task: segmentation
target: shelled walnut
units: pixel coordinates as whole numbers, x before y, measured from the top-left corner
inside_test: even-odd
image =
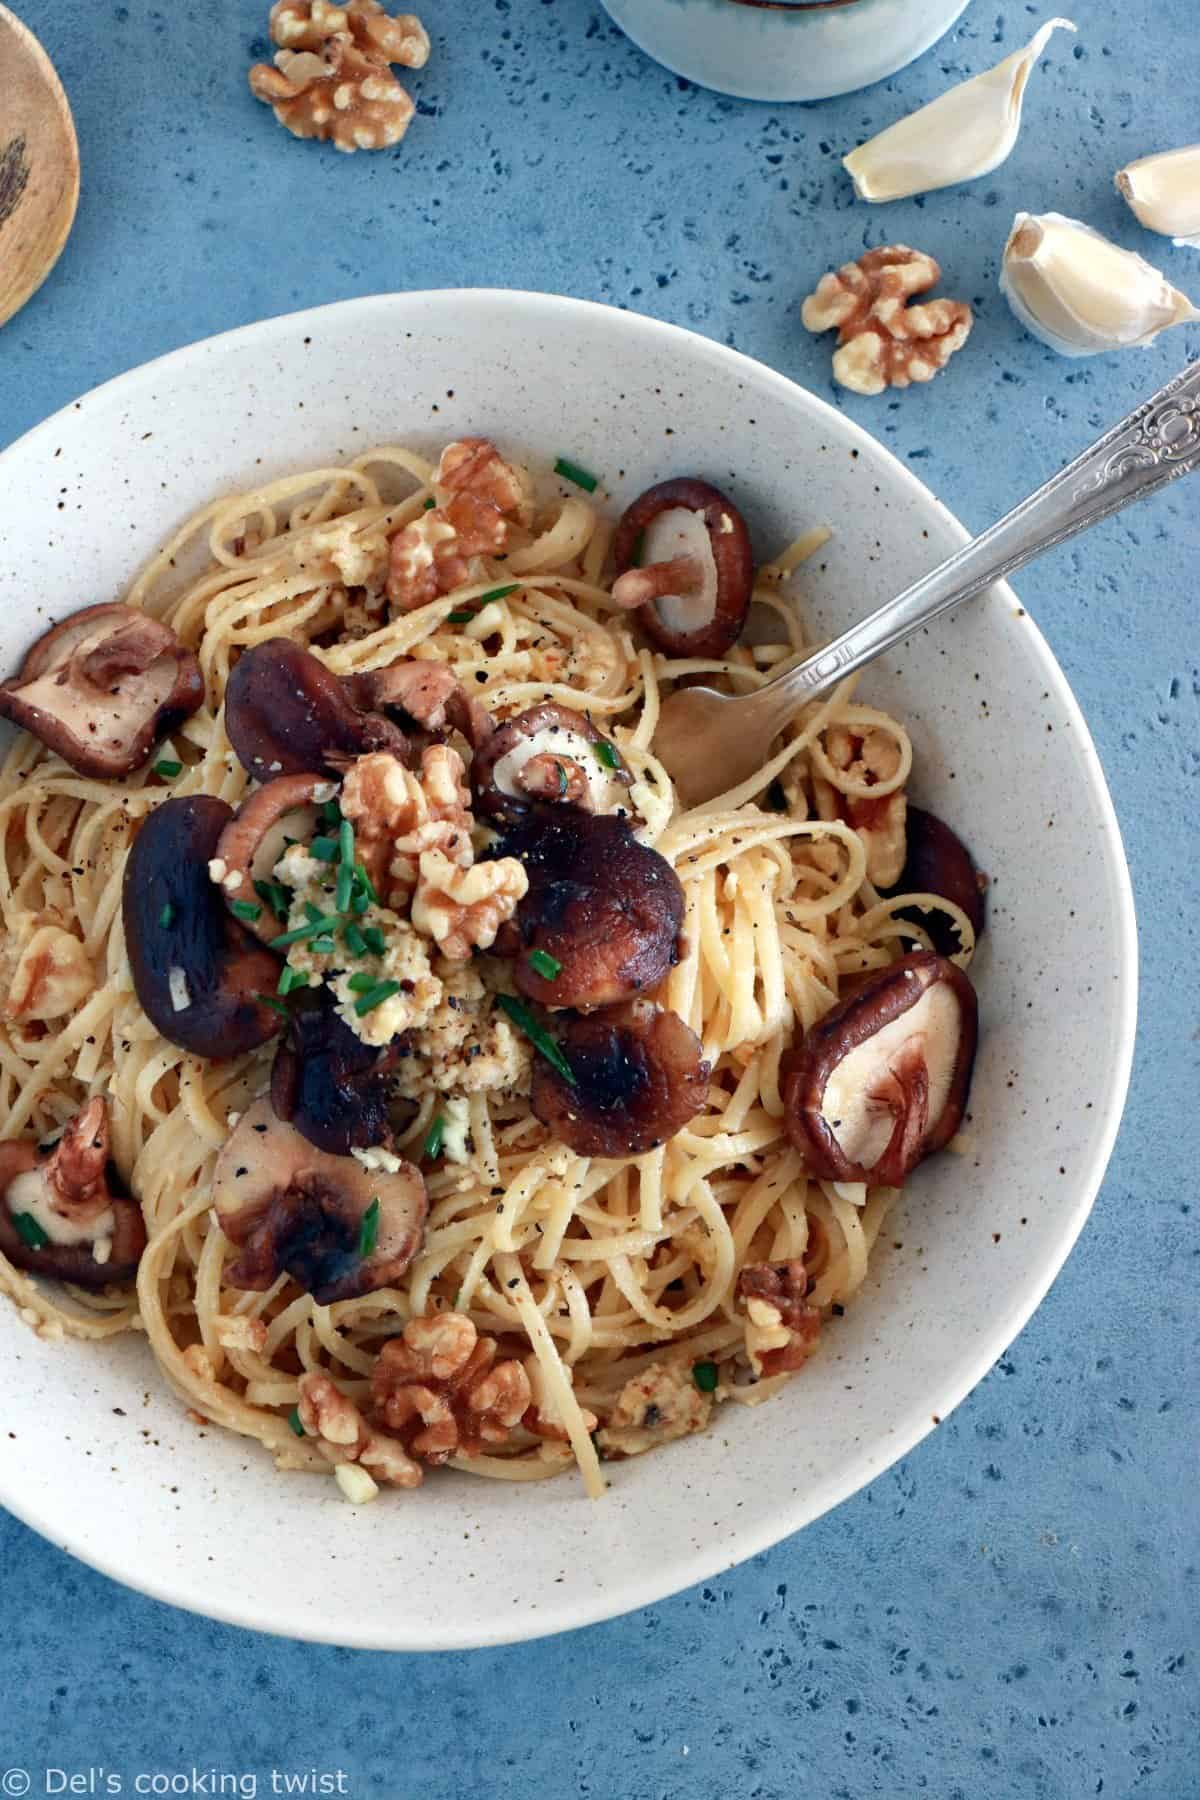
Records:
[[[410,1319],[401,1336],[385,1343],[371,1378],[375,1419],[399,1439],[410,1455],[437,1466],[457,1454],[473,1456],[504,1444],[534,1400],[526,1369],[516,1360],[496,1361],[496,1340],[479,1336],[471,1320],[462,1314],[452,1312]]]
[[[737,1291],[746,1308],[745,1345],[754,1372],[762,1378],[799,1369],[816,1348],[822,1319],[819,1310],[805,1299],[809,1283],[803,1260],[795,1259],[786,1262],[750,1264],[743,1268],[738,1279]]]
[[[935,259],[902,244],[877,248],[823,276],[802,307],[802,322],[814,334],[837,328],[839,342],[832,361],[835,380],[852,391],[867,395],[932,379],[967,340],[974,318],[968,304],[942,298],[911,305],[912,297],[933,287],[942,276]]]
[[[415,110],[412,101],[390,69],[394,62],[413,69],[425,66],[430,50],[428,35],[415,15],[389,16],[377,0],[348,0],[346,5],[331,5],[328,0],[277,0],[270,14],[270,33],[278,48],[273,65],[261,63],[250,68],[249,83],[255,97],[272,106],[277,120],[296,136],[331,141],[339,151],[392,147],[403,137]]]

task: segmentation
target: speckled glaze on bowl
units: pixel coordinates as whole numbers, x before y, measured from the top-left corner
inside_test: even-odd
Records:
[[[1001,586],[867,675],[864,690],[910,722],[917,750],[913,793],[960,829],[992,878],[990,928],[976,966],[983,1025],[967,1157],[944,1155],[921,1168],[894,1214],[864,1290],[787,1393],[760,1411],[724,1408],[707,1434],[613,1468],[607,1499],[589,1505],[573,1478],[524,1487],[445,1476],[352,1510],[329,1481],[277,1475],[259,1446],[188,1422],[137,1337],[105,1346],[45,1345],[0,1305],[6,1419],[0,1438],[0,1500],[56,1544],[156,1597],[246,1626],[352,1646],[416,1649],[493,1644],[601,1620],[713,1575],[794,1531],[874,1478],[944,1417],[1010,1343],[1050,1285],[1086,1217],[1107,1162],[1124,1101],[1135,1025],[1136,951],[1130,884],[1106,786],[1082,716],[1044,641],[1007,586]],[[961,527],[891,454],[825,404],[739,354],[671,326],[583,302],[494,290],[370,297],[274,320],[195,345],[111,382],[30,433],[1,457],[0,664],[11,667],[43,622],[119,594],[136,566],[185,514],[215,494],[396,439],[432,446],[472,430],[550,459],[564,453],[603,474],[620,503],[664,476],[695,471],[730,486],[746,513],[761,555],[820,520],[837,534],[801,582],[816,629],[831,631],[894,592],[963,540]]]

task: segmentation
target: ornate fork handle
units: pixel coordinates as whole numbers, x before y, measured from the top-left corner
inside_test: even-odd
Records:
[[[779,729],[805,702],[942,614],[964,602],[1042,553],[1200,466],[1200,362],[1193,363],[1011,512],[905,591],[753,697],[755,713]]]

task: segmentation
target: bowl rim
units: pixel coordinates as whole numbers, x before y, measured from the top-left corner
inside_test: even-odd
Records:
[[[270,1619],[207,1591],[204,1580],[180,1567],[163,1571],[138,1567],[85,1541],[81,1533],[47,1531],[37,1517],[36,1496],[9,1491],[0,1474],[0,1504],[35,1532],[126,1587],[204,1617],[269,1634],[354,1648],[414,1651],[484,1648],[544,1637],[616,1617],[684,1591],[764,1552],[854,1495],[906,1455],[934,1428],[932,1414],[943,1420],[968,1395],[1024,1328],[1067,1260],[1096,1198],[1120,1127],[1133,1063],[1138,991],[1138,940],[1131,878],[1108,785],[1084,715],[1045,637],[1006,581],[990,589],[1018,611],[1047,687],[1075,730],[1101,820],[1103,861],[1112,878],[1105,896],[1114,908],[1119,957],[1114,1047],[1102,1094],[1103,1122],[1091,1159],[1080,1174],[1074,1207],[1062,1223],[1059,1241],[1036,1277],[991,1324],[974,1355],[946,1373],[936,1393],[922,1393],[920,1406],[899,1419],[885,1441],[859,1446],[841,1467],[758,1521],[746,1520],[733,1543],[694,1548],[654,1579],[625,1577],[593,1597],[549,1601],[543,1611],[481,1628],[441,1621],[418,1636],[407,1622],[362,1620],[351,1635],[314,1618],[301,1595],[287,1606],[273,1606]],[[686,328],[620,307],[520,288],[466,287],[377,293],[276,315],[192,342],[118,374],[62,407],[0,451],[0,484],[8,464],[63,428],[84,404],[121,391],[135,391],[221,348],[269,341],[273,333],[332,316],[352,317],[389,304],[488,308],[505,307],[560,320],[566,315],[600,318],[610,326],[674,344],[728,371],[732,379],[766,383],[857,449],[886,459],[908,497],[936,513],[959,544],[971,536],[953,513],[886,445],[824,399],[759,360]]]

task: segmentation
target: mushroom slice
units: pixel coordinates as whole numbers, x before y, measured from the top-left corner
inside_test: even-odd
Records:
[[[405,659],[383,668],[343,678],[343,686],[355,705],[368,712],[399,711],[406,734],[412,734],[415,726],[432,741],[442,740],[456,729],[476,753],[484,748],[495,729],[490,715],[464,688],[447,665],[415,658]]]
[[[258,900],[254,882],[270,880],[276,864],[284,854],[286,836],[302,842],[312,837],[316,824],[316,807],[333,797],[337,789],[324,775],[298,774],[278,777],[252,793],[239,807],[219,836],[209,873],[231,908],[259,907],[255,918],[243,911],[234,915],[245,919],[251,931],[266,944],[282,930],[276,914]]]
[[[559,1045],[575,1080],[570,1084],[545,1058],[535,1058],[531,1108],[557,1139],[582,1156],[622,1157],[642,1154],[673,1137],[705,1105],[710,1071],[700,1041],[679,1016],[642,999],[593,1015],[569,1019]]]
[[[233,818],[232,808],[212,795],[169,798],[148,815],[139,830],[127,862],[123,890],[124,935],[138,1001],[162,1036],[192,1053],[212,1059],[233,1057],[262,1045],[280,1028],[279,1015],[263,999],[274,995],[280,963],[229,914],[208,872],[222,834]]]
[[[50,629],[33,644],[17,674],[0,684],[0,714],[34,735],[79,773],[103,779],[124,775],[145,763],[156,741],[197,710],[204,699],[204,682],[198,661],[168,626],[133,607],[113,602],[85,608]]]
[[[684,904],[680,881],[662,856],[638,842],[625,821],[609,815],[591,815],[573,807],[538,805],[494,847],[494,854],[520,858],[530,885],[515,914],[516,984],[521,993],[549,1007],[592,1011],[654,988],[677,959]]]
[[[693,657],[720,657],[740,636],[751,601],[754,570],[749,534],[741,513],[721,491],[699,478],[678,478],[655,485],[634,501],[621,518],[614,539],[614,555],[619,574],[611,593],[617,605],[638,609],[646,635],[671,655]]]
[[[332,1155],[346,1157],[355,1149],[390,1144],[388,1073],[398,1054],[391,1046],[383,1050],[363,1042],[338,1015],[332,991],[324,987],[302,996],[293,1010],[287,1032],[278,1049],[272,1073],[271,1100],[276,1116],[292,1124],[311,1144]]]
[[[375,750],[391,750],[403,757],[408,743],[399,728],[375,713],[360,711],[345,683],[313,655],[285,637],[271,638],[245,652],[234,667],[225,690],[225,725],[233,749],[249,774],[265,784],[278,774],[305,774],[320,770],[338,771],[346,761]]]
[[[632,778],[611,741],[603,736],[585,714],[548,701],[525,711],[501,725],[473,761],[472,774],[479,808],[499,819],[519,817],[533,801],[570,804],[592,813],[607,813],[630,819],[635,816],[627,794]]]
[[[905,864],[891,894],[936,894],[958,906],[967,916],[978,939],[985,927],[985,880],[976,869],[968,850],[950,827],[934,814],[909,804],[907,811],[907,847]],[[952,955],[963,949],[953,922],[944,914],[912,906],[897,915],[922,926],[941,955]]]
[[[931,953],[918,951],[888,966],[815,1024],[782,1064],[785,1117],[789,1137],[817,1178],[898,1187],[922,1158],[943,1147],[959,1127],[967,1100],[977,1040],[977,1000],[970,981],[956,965]]]
[[[323,1305],[365,1294],[398,1281],[419,1247],[428,1205],[420,1171],[406,1161],[387,1155],[387,1167],[367,1168],[355,1158],[332,1155],[315,1148],[293,1125],[279,1119],[264,1097],[249,1107],[219,1155],[213,1177],[213,1200],[222,1229],[241,1254],[226,1268],[224,1279],[235,1287],[262,1292],[284,1272]]]
[[[14,1265],[35,1274],[96,1288],[132,1280],[147,1239],[140,1205],[127,1195],[109,1158],[109,1124],[104,1099],[96,1096],[84,1107],[48,1152],[29,1139],[0,1143],[0,1250]]]

